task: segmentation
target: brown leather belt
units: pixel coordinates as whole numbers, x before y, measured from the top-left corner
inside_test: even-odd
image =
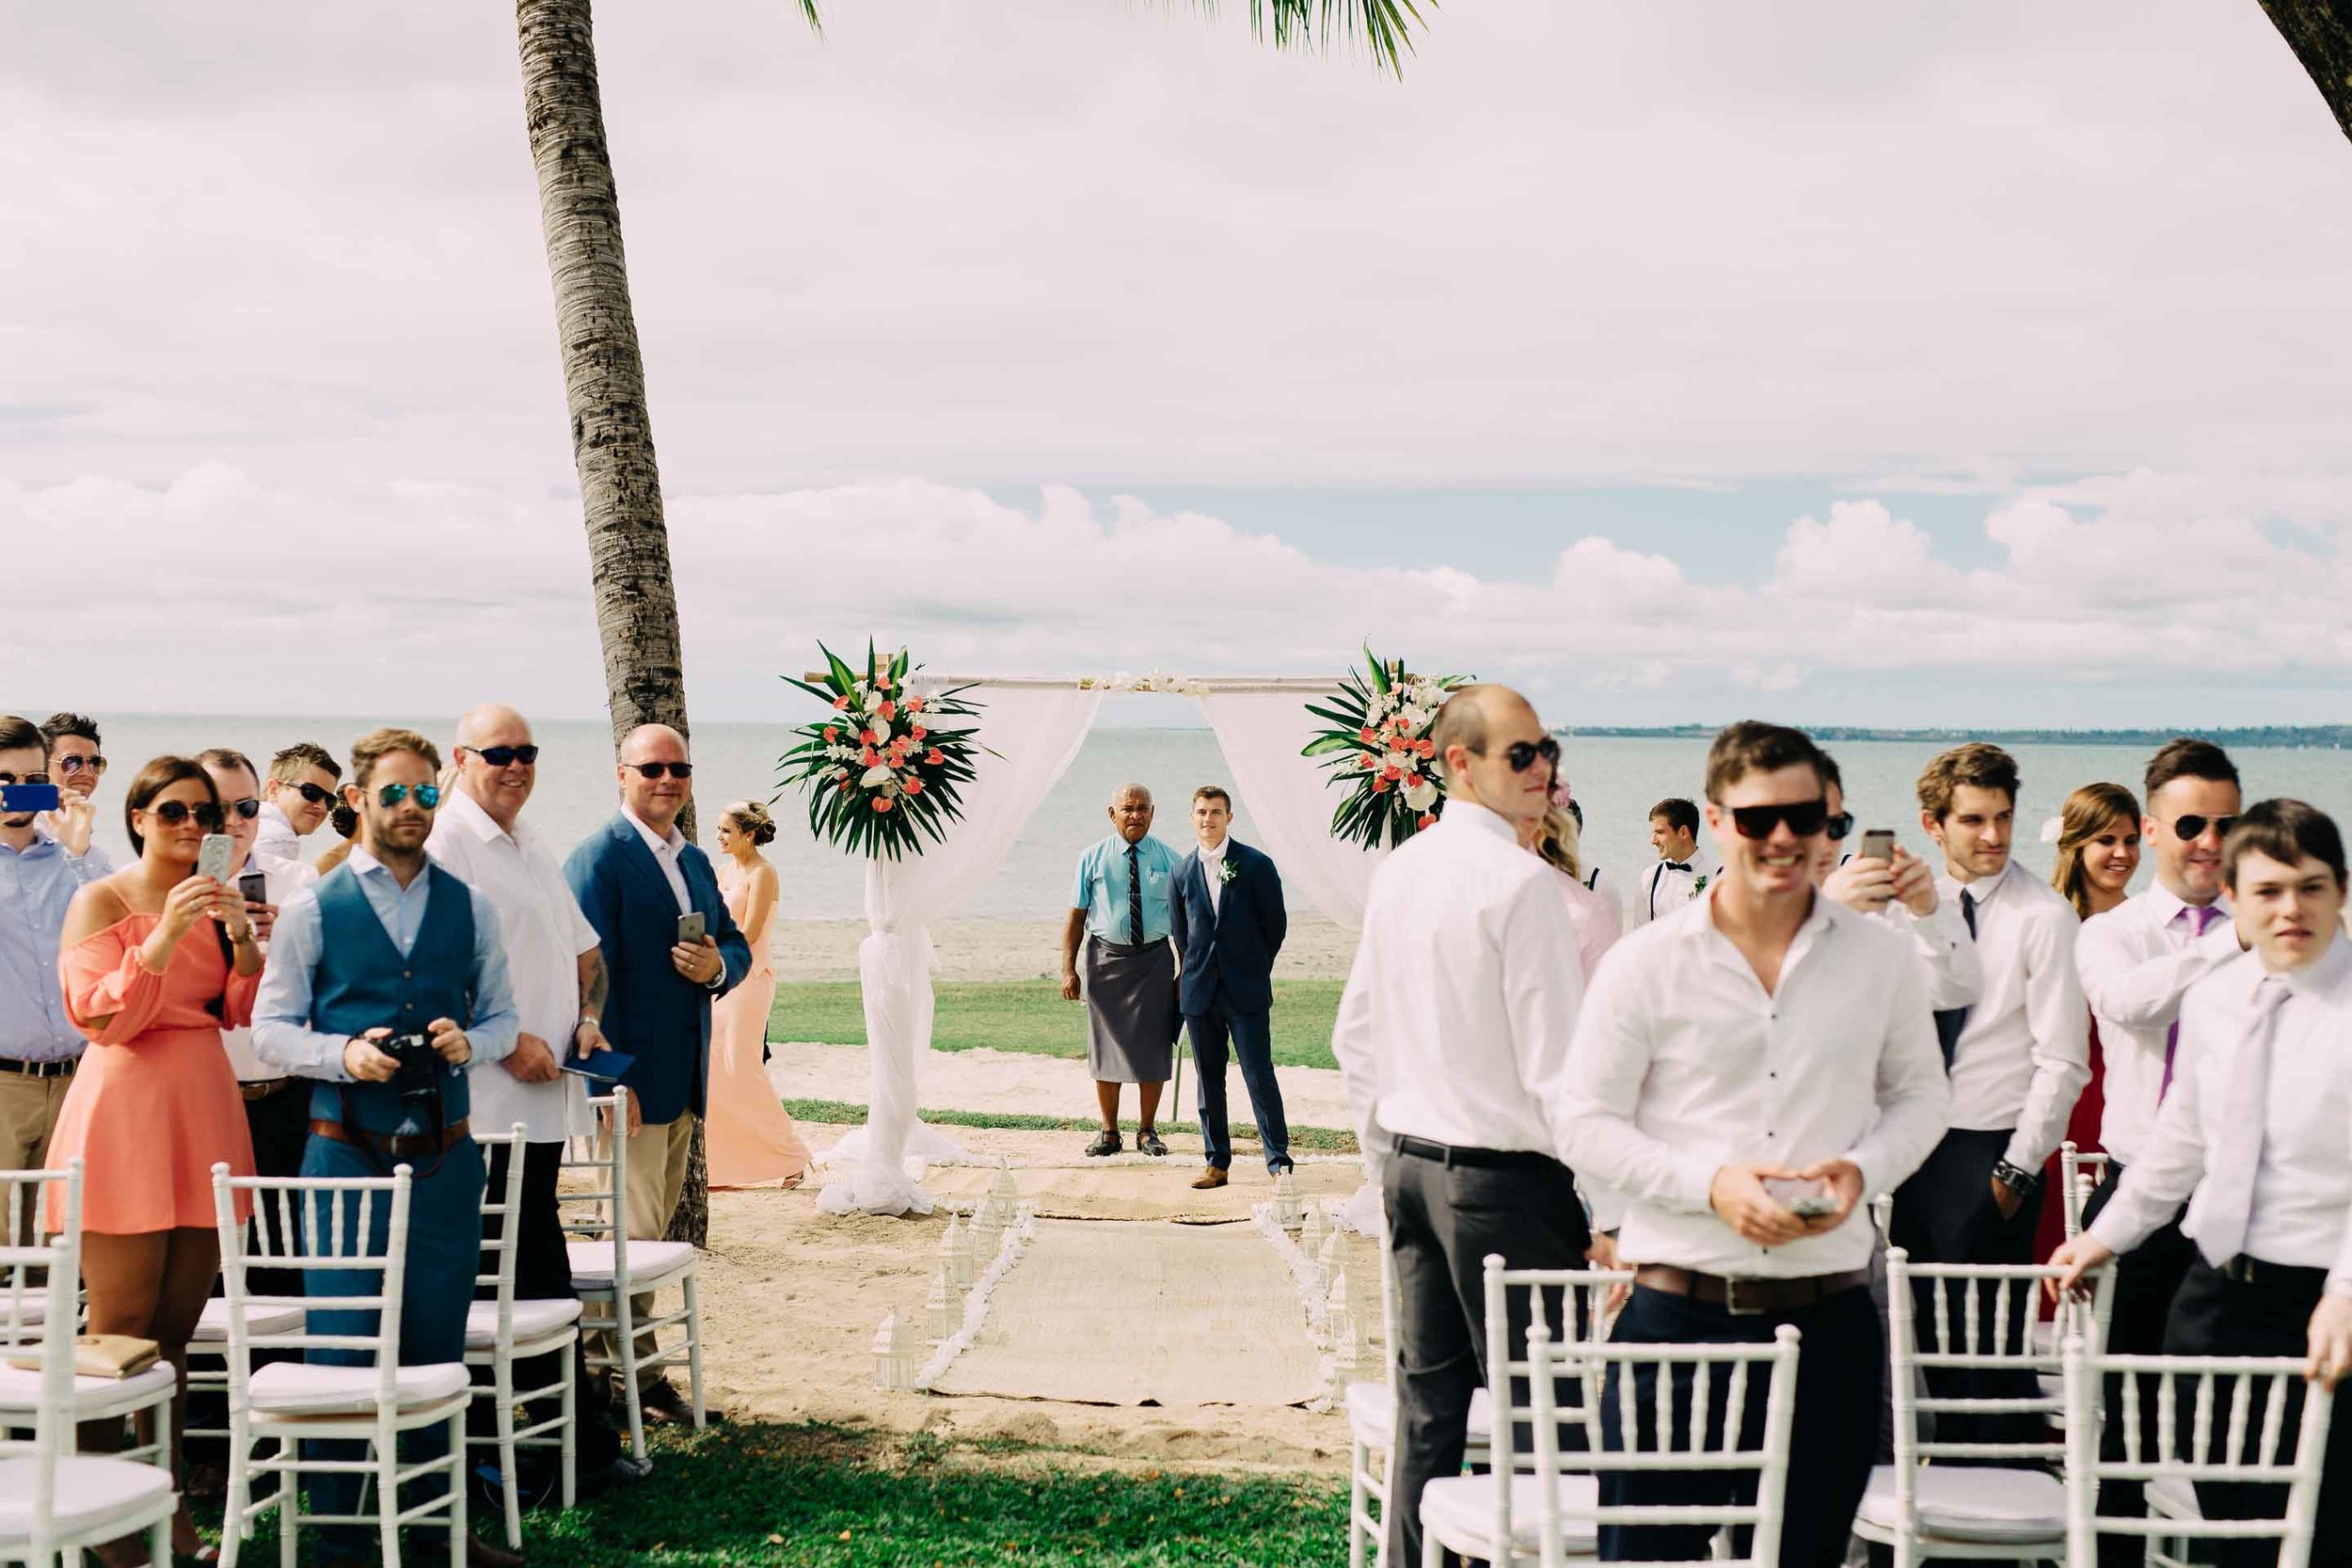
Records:
[[[447,1127],[438,1141],[429,1134],[392,1134],[373,1133],[349,1128],[344,1123],[312,1118],[309,1128],[314,1135],[370,1149],[384,1156],[441,1155],[469,1135],[468,1119],[462,1119]]]
[[[239,1086],[242,1099],[247,1102],[257,1101],[279,1091],[297,1082],[294,1077],[281,1077],[274,1080],[259,1081],[241,1081]]]
[[[1791,1311],[1813,1306],[1847,1291],[1867,1286],[1869,1275],[1867,1269],[1830,1275],[1791,1278],[1731,1278],[1667,1265],[1639,1265],[1634,1274],[1636,1285],[1721,1307],[1733,1315],[1751,1315]]]

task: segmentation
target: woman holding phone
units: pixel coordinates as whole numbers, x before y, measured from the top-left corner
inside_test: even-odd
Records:
[[[88,1332],[153,1338],[183,1382],[172,1410],[175,1440],[183,1424],[185,1350],[219,1269],[211,1168],[217,1161],[246,1176],[254,1167],[243,1102],[222,1043],[222,1029],[248,1023],[263,959],[241,894],[199,866],[227,858],[205,845],[222,838],[222,810],[213,780],[194,759],[165,757],[151,762],[132,783],[126,800],[126,832],[137,860],[77,892],[60,942],[60,977],[68,1014],[90,1042],[62,1108],[46,1164],[57,1170],[78,1157],[85,1166],[82,1266],[88,1302]],[[201,1541],[183,1504],[173,1525],[175,1553],[200,1554]],[[95,1422],[80,1434],[86,1451],[113,1450],[119,1423]],[[115,1544],[100,1555],[110,1562],[140,1560],[134,1541]],[[52,1188],[47,1221],[53,1232],[64,1224],[62,1194]]]
[[[758,849],[774,839],[776,828],[765,806],[745,800],[724,808],[718,826],[718,880],[729,911],[750,947],[754,966],[744,981],[712,1006],[712,1092],[707,1096],[705,1131],[708,1182],[714,1188],[798,1185],[811,1164],[811,1155],[767,1077],[763,1064],[766,1031],[777,987],[769,939],[778,897],[779,875]]]

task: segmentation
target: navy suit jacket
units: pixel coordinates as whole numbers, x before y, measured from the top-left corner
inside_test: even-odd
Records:
[[[674,891],[652,851],[626,816],[618,815],[575,848],[564,865],[567,883],[599,940],[610,978],[610,994],[600,1023],[612,1047],[636,1058],[622,1081],[639,1101],[646,1123],[666,1123],[690,1111],[699,1116],[705,1109],[712,1001],[745,978],[753,966],[748,943],[727,910],[707,855],[690,843],[678,858],[692,909],[702,913],[725,967],[718,988],[698,985],[677,973],[670,958],[680,916]]]
[[[1206,872],[1197,847],[1181,864],[1171,891],[1172,939],[1181,956],[1180,1006],[1186,1015],[1205,1014],[1222,992],[1228,1006],[1242,1013],[1264,1012],[1272,1006],[1271,972],[1288,928],[1279,874],[1269,856],[1229,837],[1225,861],[1234,874],[1218,891],[1219,906],[1212,908]]]

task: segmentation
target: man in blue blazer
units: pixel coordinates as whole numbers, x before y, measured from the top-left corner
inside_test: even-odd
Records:
[[[1270,1052],[1271,971],[1288,928],[1281,884],[1275,863],[1263,853],[1230,837],[1231,797],[1217,785],[1202,785],[1192,797],[1192,818],[1200,847],[1180,866],[1171,893],[1171,935],[1181,958],[1180,1005],[1191,1036],[1198,1076],[1198,1101],[1207,1168],[1191,1185],[1203,1190],[1226,1185],[1232,1154],[1227,1114],[1226,1071],[1229,1039],[1247,1085],[1269,1172],[1291,1168],[1286,1119]]]
[[[624,737],[618,771],[622,809],[612,820],[577,847],[565,863],[564,876],[605,954],[611,988],[599,1022],[611,1048],[635,1058],[621,1081],[630,1091],[626,1202],[629,1240],[658,1240],[665,1236],[682,1191],[694,1123],[704,1111],[712,1003],[751,973],[749,946],[728,911],[707,856],[675,826],[691,793],[691,766],[685,738],[668,726],[645,724]],[[658,1421],[689,1421],[691,1413],[658,1366],[639,1368],[638,1393],[645,1418]],[[698,940],[681,941],[681,922],[699,914],[706,931]],[[652,1316],[651,1293],[632,1297],[636,1322]],[[651,1337],[640,1335],[638,1355],[653,1354]],[[607,1333],[605,1354],[618,1354]]]

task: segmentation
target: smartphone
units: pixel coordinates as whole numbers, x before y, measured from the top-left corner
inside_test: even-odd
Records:
[[[238,878],[238,884],[241,896],[248,905],[265,905],[268,901],[267,879],[264,873],[258,871],[246,871]]]
[[[706,916],[700,911],[692,911],[678,917],[676,927],[676,942],[680,944],[698,944],[706,935],[707,926]]]
[[[1858,852],[1860,858],[1876,859],[1891,863],[1895,846],[1895,834],[1893,830],[1874,829],[1867,831],[1863,836]]]
[[[234,860],[234,842],[228,834],[214,833],[205,835],[201,842],[196,869],[198,874],[217,880],[226,880]]]
[[[0,813],[20,814],[51,812],[59,809],[61,801],[59,786],[53,784],[0,784]]]
[[[561,1070],[594,1081],[610,1083],[618,1080],[627,1074],[634,1065],[635,1056],[613,1050],[608,1050],[584,1056],[569,1056],[560,1063]]]
[[[1823,1181],[1795,1179],[1769,1178],[1764,1183],[1769,1195],[1791,1213],[1804,1219],[1836,1212],[1836,1201]]]

